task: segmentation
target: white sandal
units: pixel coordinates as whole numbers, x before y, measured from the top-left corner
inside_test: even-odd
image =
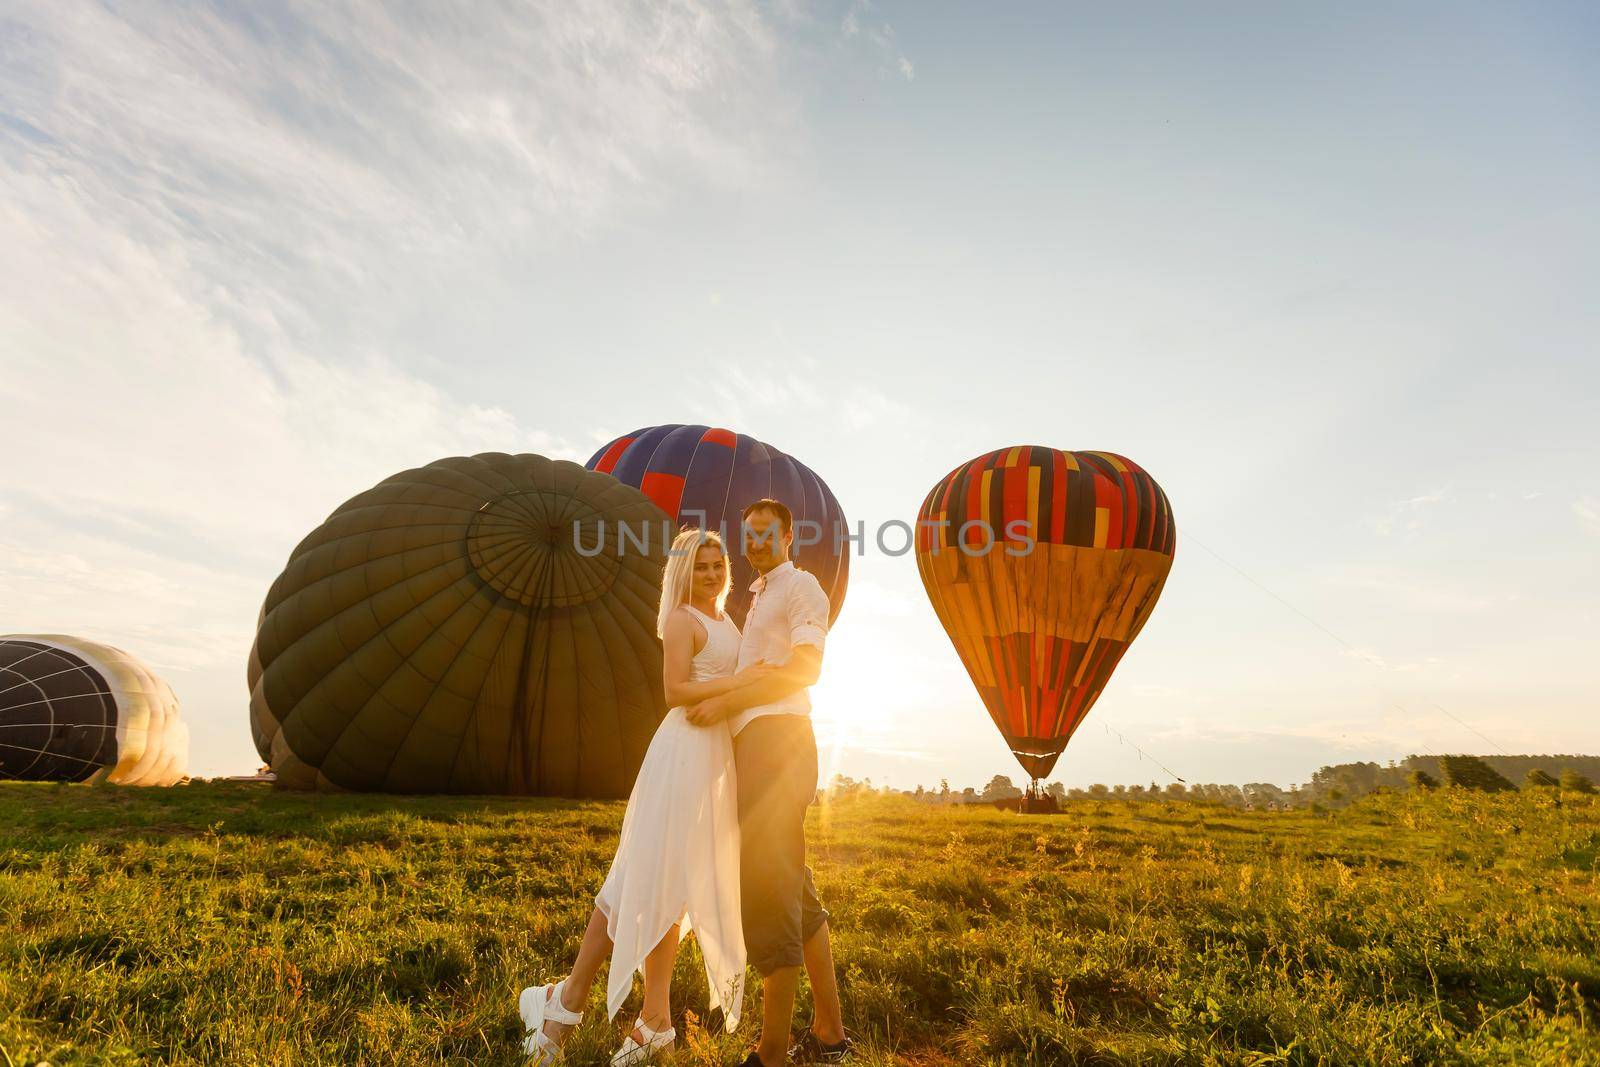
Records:
[[[661,1031],[652,1031],[640,1017],[636,1022],[634,1030],[628,1034],[621,1049],[611,1059],[612,1067],[636,1067],[649,1061],[658,1053],[672,1051],[675,1040],[675,1029],[670,1026]],[[635,1039],[636,1032],[645,1038],[642,1044]]]
[[[557,983],[524,988],[519,995],[519,1013],[524,1023],[527,1034],[524,1043],[524,1051],[535,1058],[535,1065],[553,1064],[562,1061],[562,1046],[543,1032],[545,1022],[575,1026],[582,1022],[583,1012],[573,1012],[565,1008],[560,999],[564,979]]]

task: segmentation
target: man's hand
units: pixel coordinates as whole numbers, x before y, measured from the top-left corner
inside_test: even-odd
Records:
[[[764,660],[760,660],[736,673],[733,678],[736,687],[747,685],[770,676],[779,669],[778,665],[768,663]]]
[[[687,720],[694,725],[704,727],[713,725],[728,717],[730,710],[724,697],[714,697],[700,702],[687,708],[685,714]]]

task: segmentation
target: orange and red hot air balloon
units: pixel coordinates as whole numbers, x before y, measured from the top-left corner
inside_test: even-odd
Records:
[[[919,513],[916,548],[919,571],[929,597],[995,723],[1024,770],[1035,780],[1048,775],[1153,609],[1173,561],[1176,529],[1168,499],[1155,480],[1131,460],[1108,452],[1066,452],[1042,446],[1018,446],[987,453],[951,471],[930,491]]]

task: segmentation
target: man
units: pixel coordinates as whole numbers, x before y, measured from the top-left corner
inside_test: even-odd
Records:
[[[787,1061],[800,966],[804,964],[813,987],[813,1024],[791,1052],[801,1063],[843,1063],[850,1057],[851,1043],[844,1033],[827,920],[805,860],[804,820],[817,786],[818,766],[807,688],[819,678],[830,605],[815,576],[795,568],[790,558],[793,540],[791,511],[778,500],[762,499],[746,507],[742,517],[744,553],[758,575],[743,629],[738,670],[762,660],[782,668],[766,678],[729,694],[697,704],[686,713],[690,721],[705,726],[729,718],[734,741],[741,837],[741,885],[744,933],[749,960],[763,977],[763,1025],[759,1042],[742,1067],[779,1067]]]

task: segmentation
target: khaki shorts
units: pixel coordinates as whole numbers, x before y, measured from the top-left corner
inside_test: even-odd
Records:
[[[743,927],[749,961],[764,977],[779,969],[803,964],[802,946],[829,918],[815,891],[812,873],[805,861],[805,812],[815,796],[818,766],[816,744],[808,715],[776,714],[753,719],[734,738],[741,844],[740,854]]]

